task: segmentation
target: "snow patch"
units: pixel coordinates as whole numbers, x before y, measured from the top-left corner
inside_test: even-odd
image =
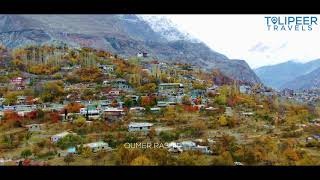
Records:
[[[194,37],[190,34],[174,23],[169,19],[164,16],[158,15],[137,15],[137,17],[144,21],[148,23],[153,30],[158,33],[162,36],[169,41],[185,40],[188,41],[196,43],[200,43],[201,41]]]

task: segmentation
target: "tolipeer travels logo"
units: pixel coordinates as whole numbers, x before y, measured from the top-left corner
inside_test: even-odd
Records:
[[[267,16],[265,18],[264,16],[266,23],[268,32],[269,31],[313,31],[318,24],[318,18],[315,16]]]

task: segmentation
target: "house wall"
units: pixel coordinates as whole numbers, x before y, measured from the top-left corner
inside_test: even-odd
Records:
[[[62,137],[54,136],[52,138],[51,136],[51,141],[55,143]]]
[[[30,129],[27,129],[31,132],[40,131],[40,125],[34,125],[28,128]]]
[[[108,146],[106,145],[102,146],[100,146],[92,148],[91,148],[93,152],[98,152],[99,151],[108,149]]]
[[[145,126],[143,127],[129,127],[129,131],[146,131],[150,130],[150,127],[149,126]]]

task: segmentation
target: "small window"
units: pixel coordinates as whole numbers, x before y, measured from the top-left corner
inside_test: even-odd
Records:
[[[143,127],[140,127],[140,129],[141,131]]]

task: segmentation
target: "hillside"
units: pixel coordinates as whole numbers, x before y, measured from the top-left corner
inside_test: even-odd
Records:
[[[180,33],[174,26],[170,27],[166,27],[155,29],[156,26],[149,21],[135,15],[0,15],[0,42],[9,48],[11,48],[33,44],[42,44],[58,42],[63,42],[73,46],[86,46],[100,49],[104,49],[124,57],[130,57],[141,51],[146,51],[152,57],[161,60],[183,62],[199,65],[207,70],[218,69],[229,77],[236,79],[259,84],[260,80],[250,68],[245,61],[229,60],[226,56],[214,51],[202,42],[191,40],[184,33]],[[162,26],[170,26],[169,22]],[[240,67],[241,71],[237,68]]]

